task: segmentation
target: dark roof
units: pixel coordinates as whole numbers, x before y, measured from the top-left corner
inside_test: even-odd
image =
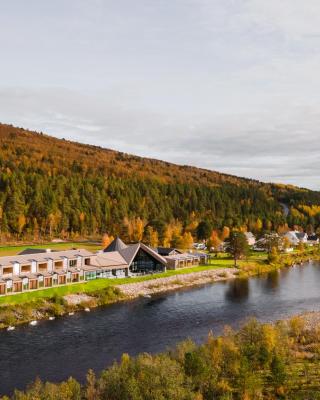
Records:
[[[133,244],[127,245],[117,236],[102,252],[118,252],[123,258],[127,263],[130,266],[134,259],[139,249],[141,249],[163,264],[166,264],[166,260],[159,254],[154,250],[140,242]]]
[[[295,233],[297,238],[299,239],[303,239],[304,238],[306,234],[303,232],[297,232]]]
[[[45,253],[48,251],[45,249],[27,248],[26,248],[26,249],[18,253],[18,255],[28,255],[41,253]]]
[[[130,266],[139,250],[140,249],[144,251],[157,260],[162,264],[166,264],[166,259],[165,259],[155,251],[151,248],[147,246],[140,242],[138,242],[138,243],[126,246],[127,247],[123,249],[119,251],[119,252],[124,259],[125,259],[129,266]]]
[[[181,253],[178,249],[174,248],[160,247],[159,246],[156,250],[158,254],[163,255],[161,256],[166,256],[174,254],[181,254]]]
[[[111,252],[116,251],[120,252],[122,250],[126,249],[127,247],[123,241],[118,237],[117,237],[102,251],[105,252]]]
[[[317,241],[318,240],[318,236],[315,234],[313,235],[308,235],[308,239],[307,240],[313,241]]]
[[[136,243],[128,246],[125,248],[119,251],[119,252],[121,255],[129,265],[131,264],[134,258],[140,247],[140,243]]]

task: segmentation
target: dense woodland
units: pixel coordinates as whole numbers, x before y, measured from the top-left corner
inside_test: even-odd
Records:
[[[213,231],[222,232],[223,227],[243,227],[257,233],[267,230],[297,226],[311,229],[320,227],[320,193],[285,185],[273,185],[192,167],[175,165],[157,160],[142,158],[98,147],[80,144],[6,125],[0,125],[0,218],[1,240],[19,239],[36,240],[55,238],[96,237],[101,234],[120,235],[126,240],[145,240],[151,244],[161,243],[177,245],[180,240],[190,241],[192,237],[202,239],[199,224],[205,221]],[[285,216],[283,203],[289,208],[289,214]]]
[[[294,318],[287,323],[280,322],[275,325],[261,325],[254,320],[250,321],[236,333],[226,327],[223,337],[215,337],[211,334],[205,344],[197,346],[191,341],[186,341],[166,353],[157,355],[141,354],[136,358],[132,358],[125,354],[119,363],[102,372],[101,376],[96,378],[92,371],[88,373],[86,384],[82,386],[72,378],[60,384],[42,383],[38,380],[24,392],[17,392],[9,399],[16,400],[214,400],[257,400],[288,399],[313,400],[320,399],[320,333],[319,326],[309,330],[301,318]],[[6,397],[2,400],[10,400]]]

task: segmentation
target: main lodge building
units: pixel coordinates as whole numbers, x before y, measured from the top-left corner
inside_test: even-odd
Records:
[[[0,257],[0,295],[10,294],[86,281],[101,278],[115,278],[162,272],[166,270],[198,265],[207,262],[207,256],[203,253],[196,254],[190,253],[182,253],[176,249],[158,248],[154,249],[140,242],[129,245],[124,244],[120,238],[116,238],[112,243],[102,251],[93,253],[83,249],[62,251],[54,251],[42,249],[28,249],[15,256]]]

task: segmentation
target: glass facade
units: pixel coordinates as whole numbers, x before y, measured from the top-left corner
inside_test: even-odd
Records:
[[[86,280],[92,280],[97,278],[97,275],[95,271],[93,272],[86,272],[85,277]]]
[[[164,270],[164,266],[154,258],[146,252],[141,249],[140,249],[130,267],[130,271],[134,273],[149,273],[162,271]]]

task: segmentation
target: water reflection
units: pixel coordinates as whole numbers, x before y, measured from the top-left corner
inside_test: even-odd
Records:
[[[275,290],[279,289],[279,279],[280,277],[279,272],[278,270],[268,273],[265,282],[265,288],[264,288],[267,292],[270,290],[277,291]]]
[[[225,293],[225,299],[232,303],[246,302],[249,297],[249,280],[247,279],[237,279],[235,280],[230,282],[228,288]]]

